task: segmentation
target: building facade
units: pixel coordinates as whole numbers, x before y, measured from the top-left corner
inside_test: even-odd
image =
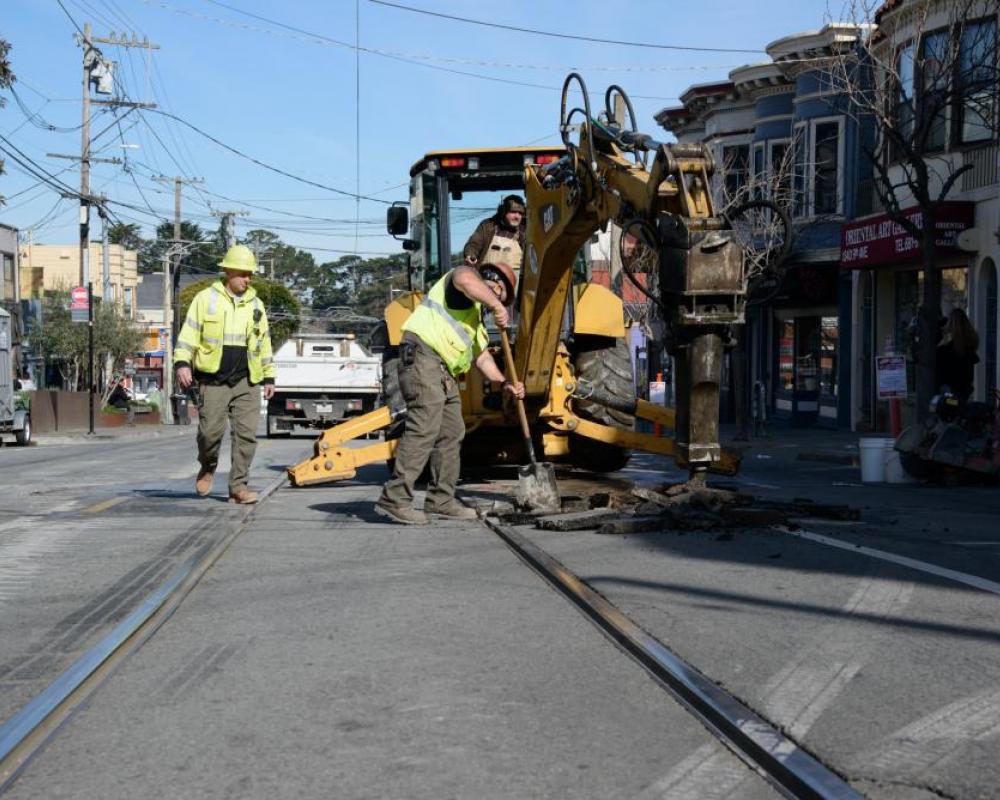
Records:
[[[747,392],[732,398],[733,405],[754,398],[758,414],[796,425],[843,426],[850,425],[850,348],[852,327],[851,284],[840,268],[840,233],[842,223],[858,212],[850,188],[859,180],[858,125],[845,97],[823,78],[828,63],[852,47],[865,30],[862,26],[833,24],[818,30],[787,36],[766,47],[771,61],[734,69],[726,82],[694,86],[681,95],[683,106],[661,110],[655,119],[682,142],[704,142],[712,151],[717,164],[714,191],[719,206],[733,210],[749,199],[766,199],[782,205],[790,217],[795,241],[780,282],[763,282],[748,296],[747,325],[740,346],[747,365]]]
[[[67,290],[80,284],[80,251],[77,245],[54,245],[22,243],[20,247],[21,293],[23,297],[39,297],[46,291]],[[108,246],[108,273],[106,286],[103,271],[103,249],[101,243],[91,243],[89,253],[90,272],[94,295],[120,305],[127,317],[134,320],[136,312],[136,295],[138,254],[119,245],[113,244]]]
[[[917,316],[926,277],[918,241],[885,212],[887,198],[924,231],[923,212],[906,176],[916,158],[907,159],[903,149],[912,147],[928,170],[930,195],[935,199],[935,268],[941,281],[941,317],[958,307],[966,311],[981,338],[972,399],[990,402],[998,385],[998,265],[1000,261],[1000,212],[997,133],[997,3],[960,0],[933,3],[922,0],[892,0],[881,7],[870,51],[876,86],[888,86],[885,104],[893,110],[876,130],[871,152],[879,164],[857,184],[858,204],[869,212],[843,227],[841,260],[844,272],[850,275],[854,321],[854,349],[851,414],[854,429],[889,431],[888,401],[879,399],[877,358],[890,351],[907,357],[907,396],[902,401],[903,425],[916,418],[915,377]],[[880,180],[896,188],[889,192],[875,184]],[[886,82],[886,72],[897,76]]]

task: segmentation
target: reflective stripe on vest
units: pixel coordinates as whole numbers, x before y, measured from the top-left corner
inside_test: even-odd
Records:
[[[468,309],[455,309],[447,307],[446,290],[453,273],[449,271],[431,288],[427,295],[402,326],[402,330],[416,335],[441,358],[449,372],[455,376],[466,372],[470,369],[473,360],[489,343],[481,321],[481,305],[476,301]]]
[[[421,303],[427,306],[436,313],[446,320],[456,334],[466,347],[471,348],[472,344],[472,340],[468,333],[461,323],[452,316],[444,306],[427,295]]]

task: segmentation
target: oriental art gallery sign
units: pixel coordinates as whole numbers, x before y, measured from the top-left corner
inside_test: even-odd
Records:
[[[849,269],[873,267],[919,260],[921,242],[899,224],[884,214],[843,225],[841,233],[841,267]],[[935,247],[939,253],[957,252],[956,241],[959,233],[974,226],[975,204],[971,202],[949,202],[939,206],[935,228]],[[923,213],[918,207],[903,211],[905,215],[918,229],[923,229]]]

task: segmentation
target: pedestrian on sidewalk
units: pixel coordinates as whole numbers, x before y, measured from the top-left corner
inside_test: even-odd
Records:
[[[975,366],[979,361],[978,353],[979,337],[967,315],[961,308],[953,308],[949,314],[943,331],[944,337],[936,352],[936,385],[938,389],[947,388],[964,405],[972,394]]]
[[[225,276],[197,294],[191,303],[174,351],[177,382],[182,392],[197,384],[199,392],[198,457],[200,466],[195,485],[197,495],[208,496],[211,492],[223,436],[228,423],[231,431],[231,468],[229,478],[229,502],[245,504],[258,502],[259,494],[248,487],[247,482],[256,446],[256,431],[260,413],[262,384],[265,399],[273,397],[275,372],[267,318],[263,304],[250,283],[257,266],[254,254],[242,244],[230,247],[220,264]]]
[[[428,514],[461,519],[475,519],[477,514],[454,498],[460,471],[460,450],[465,431],[457,379],[474,364],[489,381],[503,386],[503,391],[517,397],[524,397],[524,384],[508,382],[487,348],[490,340],[483,322],[483,306],[491,310],[498,326],[508,326],[510,316],[506,306],[514,297],[517,276],[508,264],[487,264],[479,270],[462,265],[444,274],[404,324],[399,363],[399,382],[407,410],[405,428],[396,450],[393,474],[375,505],[376,513],[403,524],[427,524]],[[423,511],[412,508],[415,483],[429,462],[430,477]]]

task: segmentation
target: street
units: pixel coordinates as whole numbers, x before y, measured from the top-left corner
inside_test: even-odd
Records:
[[[10,797],[751,797],[775,797],[777,792],[520,560],[481,522],[442,521],[425,528],[388,525],[370,509],[387,472],[374,464],[350,481],[308,488],[281,487],[254,511],[245,528],[161,629],[117,670],[11,786]],[[1000,542],[994,524],[1000,501],[995,489],[860,485],[856,466],[800,459],[801,441],[777,435],[752,442],[735,485],[762,498],[808,498],[860,508],[861,521],[798,520],[792,529],[668,532],[615,536],[515,527],[649,633],[870,798],[991,797],[998,782]],[[193,495],[193,429],[154,439],[3,450],[2,478],[15,488],[5,494],[0,539],[1,714],[7,719],[140,602],[188,553],[227,530],[238,510],[224,502],[224,476],[218,474],[212,500]],[[309,438],[261,441],[251,483],[262,486],[311,450]],[[653,486],[682,477],[657,456],[638,455],[612,480]],[[480,503],[513,490],[509,478],[486,477],[465,485],[466,500]],[[579,476],[564,483],[574,489],[602,482]],[[913,558],[910,567],[886,558]]]

